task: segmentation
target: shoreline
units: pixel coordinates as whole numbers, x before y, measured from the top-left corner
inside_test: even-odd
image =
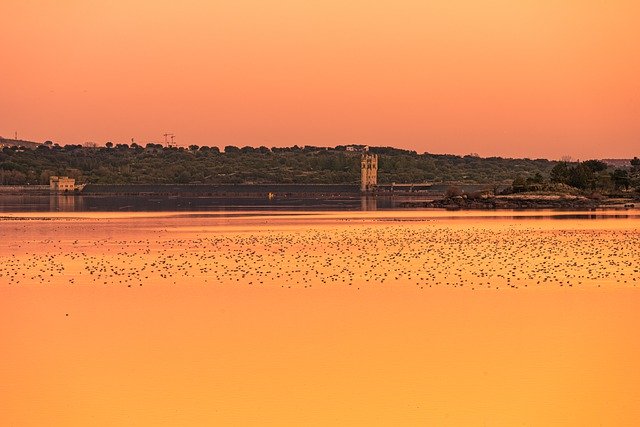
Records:
[[[78,211],[92,212],[145,211],[169,212],[177,211],[258,210],[361,211],[423,209],[433,210],[488,211],[511,210],[534,210],[549,209],[562,211],[571,210],[587,211],[597,209],[632,209],[640,206],[640,195],[628,194],[611,197],[598,195],[592,196],[564,193],[525,193],[494,195],[476,191],[463,191],[461,195],[449,196],[443,190],[445,185],[426,191],[385,191],[362,193],[352,185],[310,184],[283,184],[277,185],[245,184],[236,185],[89,185],[83,189],[70,192],[53,192],[42,186],[0,186],[0,212],[18,211],[26,199],[39,212]]]
[[[0,212],[0,222],[23,221],[85,221],[156,218],[161,219],[218,219],[227,221],[249,219],[304,219],[352,221],[350,220],[395,221],[418,221],[464,219],[502,219],[525,218],[602,218],[640,218],[640,208],[618,208],[604,207],[589,209],[446,209],[442,208],[424,209],[396,209],[373,211],[353,211],[337,210],[315,211],[285,210],[237,210],[215,211],[85,211],[69,212]]]

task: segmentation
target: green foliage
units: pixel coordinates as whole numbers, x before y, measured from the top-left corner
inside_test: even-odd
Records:
[[[606,163],[596,160],[591,160],[580,163],[570,164],[566,162],[560,162],[553,167],[551,171],[551,182],[565,184],[578,189],[585,190],[596,190],[603,185],[602,177],[607,168]]]
[[[637,157],[631,160],[632,169],[617,169],[609,170],[606,163],[596,160],[591,160],[579,163],[570,164],[566,162],[559,162],[552,168],[550,176],[552,182],[565,184],[578,189],[585,190],[602,190],[606,191],[623,189],[627,190],[640,184],[640,166],[640,161]]]
[[[445,198],[450,199],[461,197],[462,197],[464,193],[463,190],[456,186],[451,186],[446,189],[445,194]]]
[[[624,188],[627,190],[629,189],[631,182],[631,178],[627,170],[619,169],[615,169],[611,174],[611,178],[614,184],[615,189],[619,189]]]
[[[562,161],[558,163],[552,168],[550,176],[551,182],[556,183],[564,183],[568,182],[570,174],[569,167],[567,162]]]
[[[517,193],[527,191],[526,180],[523,176],[517,176],[514,180],[512,184],[513,191]]]
[[[569,170],[569,175],[568,180],[566,184],[579,189],[587,189],[591,187],[595,179],[593,171],[583,163],[580,163],[570,169]]]
[[[144,146],[133,144],[110,144],[110,148],[83,147],[79,145],[42,145],[34,150],[20,150],[11,146],[0,151],[0,184],[47,184],[49,175],[63,175],[74,176],[80,182],[112,184],[135,183],[314,183],[358,184],[360,177],[360,152],[349,151],[344,147],[291,147],[279,148],[226,146],[223,153],[216,147],[191,145],[187,148],[167,147],[151,143]],[[378,181],[382,183],[419,183],[426,182],[504,184],[511,182],[515,172],[529,183],[546,178],[556,163],[543,159],[533,160],[527,159],[481,158],[473,156],[436,155],[386,147],[372,147],[369,151],[380,155]]]
[[[599,172],[604,171],[607,169],[607,164],[604,162],[597,160],[589,160],[582,163],[585,167],[587,167],[590,171],[595,173]]]

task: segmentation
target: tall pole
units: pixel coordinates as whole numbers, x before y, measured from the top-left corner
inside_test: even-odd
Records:
[[[173,146],[174,144],[174,139],[175,135],[172,133],[168,133],[168,132],[163,134],[165,146]],[[169,144],[168,138],[170,137],[171,139],[171,144]]]

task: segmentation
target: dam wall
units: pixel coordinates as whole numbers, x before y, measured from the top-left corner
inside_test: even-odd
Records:
[[[321,197],[334,196],[355,196],[360,194],[359,185],[339,184],[207,184],[124,184],[120,185],[104,184],[87,184],[81,194],[94,195],[106,194],[133,195],[156,194],[206,196],[215,197],[266,197],[270,194],[277,196]]]

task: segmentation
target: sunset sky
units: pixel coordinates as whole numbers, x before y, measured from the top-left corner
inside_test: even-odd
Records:
[[[40,141],[51,139],[62,144],[92,142],[162,142],[164,132],[174,132],[178,144],[259,146],[364,144],[397,146],[422,152],[558,158],[567,154],[577,159],[640,156],[640,3],[636,0],[408,0],[278,0],[115,0],[98,2],[82,0],[1,0],[0,15],[2,21],[0,83],[0,135]]]

